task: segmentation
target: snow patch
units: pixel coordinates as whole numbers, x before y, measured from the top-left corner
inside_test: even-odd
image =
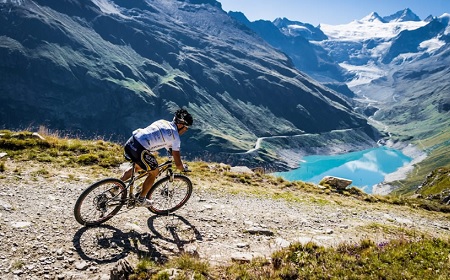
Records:
[[[130,18],[122,14],[118,7],[114,4],[107,0],[92,0],[93,3],[98,6],[103,13],[110,14],[118,15],[123,18]]]
[[[290,29],[299,30],[304,30],[310,32],[312,32],[309,29],[304,26],[294,24],[292,25],[288,25],[289,30]]]
[[[435,51],[445,45],[445,42],[435,38],[425,41],[423,41],[419,46],[420,49],[430,53]],[[449,29],[448,27],[447,30]]]
[[[356,77],[351,81],[346,84],[351,88],[356,86],[370,83],[372,81],[385,76],[386,75],[385,71],[379,68],[379,67],[372,63],[370,63],[366,65],[358,66],[345,63],[340,63],[339,65],[348,71],[356,75]]]
[[[330,40],[349,41],[375,39],[379,39],[379,38],[388,40],[394,37],[404,30],[414,30],[428,24],[424,21],[392,22],[386,23],[382,23],[378,21],[372,22],[353,21],[349,23],[341,25],[335,25],[321,24],[320,29],[327,35]]]

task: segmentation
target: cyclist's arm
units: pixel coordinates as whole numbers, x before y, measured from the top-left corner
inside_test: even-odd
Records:
[[[184,167],[181,160],[180,151],[174,151],[173,149],[172,153],[172,157],[173,155],[174,162],[177,168],[178,169],[182,171],[184,171]]]

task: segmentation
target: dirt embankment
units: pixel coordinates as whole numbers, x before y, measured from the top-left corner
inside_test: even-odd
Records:
[[[365,203],[351,198],[335,198],[324,196],[319,197],[306,193],[295,202],[210,190],[221,188],[220,181],[206,182],[191,175],[194,182],[194,192],[187,205],[171,216],[154,216],[147,209],[137,208],[129,210],[125,208],[118,215],[102,226],[86,228],[78,224],[73,217],[73,206],[81,191],[94,181],[109,174],[96,175],[89,179],[89,170],[45,169],[41,166],[17,166],[13,161],[6,161],[7,170],[1,173],[0,204],[0,279],[109,279],[111,268],[122,258],[134,263],[139,257],[149,257],[156,261],[163,261],[182,252],[191,253],[214,264],[225,264],[234,259],[246,260],[256,256],[270,257],[271,253],[293,242],[314,242],[327,246],[337,245],[342,242],[356,242],[361,239],[369,238],[377,242],[383,242],[403,234],[424,233],[435,236],[449,236],[450,220],[448,215],[397,206]]]

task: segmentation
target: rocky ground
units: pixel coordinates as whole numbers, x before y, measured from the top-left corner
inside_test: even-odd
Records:
[[[18,166],[10,160],[6,162],[6,170],[0,174],[0,279],[109,279],[111,268],[123,258],[134,264],[139,257],[148,257],[158,261],[163,261],[182,252],[193,254],[214,264],[225,264],[233,260],[246,260],[256,256],[267,256],[292,242],[314,242],[328,247],[344,242],[356,242],[361,239],[369,238],[377,242],[383,242],[393,238],[426,234],[433,236],[448,236],[450,232],[450,219],[448,215],[398,206],[362,202],[352,198],[332,199],[307,195],[299,202],[287,202],[281,199],[272,199],[240,194],[232,194],[211,189],[211,182],[207,183],[192,175],[194,183],[194,192],[187,205],[171,216],[154,216],[145,208],[124,209],[103,226],[86,228],[78,224],[73,217],[74,203],[83,189],[103,175],[87,175],[89,171],[48,169],[35,166]]]

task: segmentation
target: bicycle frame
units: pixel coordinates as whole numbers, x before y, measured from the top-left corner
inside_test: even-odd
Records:
[[[134,199],[134,183],[138,180],[147,176],[148,176],[149,172],[149,171],[136,172],[136,163],[132,163],[132,173],[130,179],[129,179],[124,182],[126,185],[126,189],[128,189],[128,201],[130,201]],[[173,161],[172,161],[171,157],[168,158],[170,159],[163,163],[158,165],[158,169],[159,171],[155,181],[156,182],[158,178],[160,178],[165,172],[169,177],[170,175],[170,181],[173,181],[174,173],[172,169],[172,165]]]

